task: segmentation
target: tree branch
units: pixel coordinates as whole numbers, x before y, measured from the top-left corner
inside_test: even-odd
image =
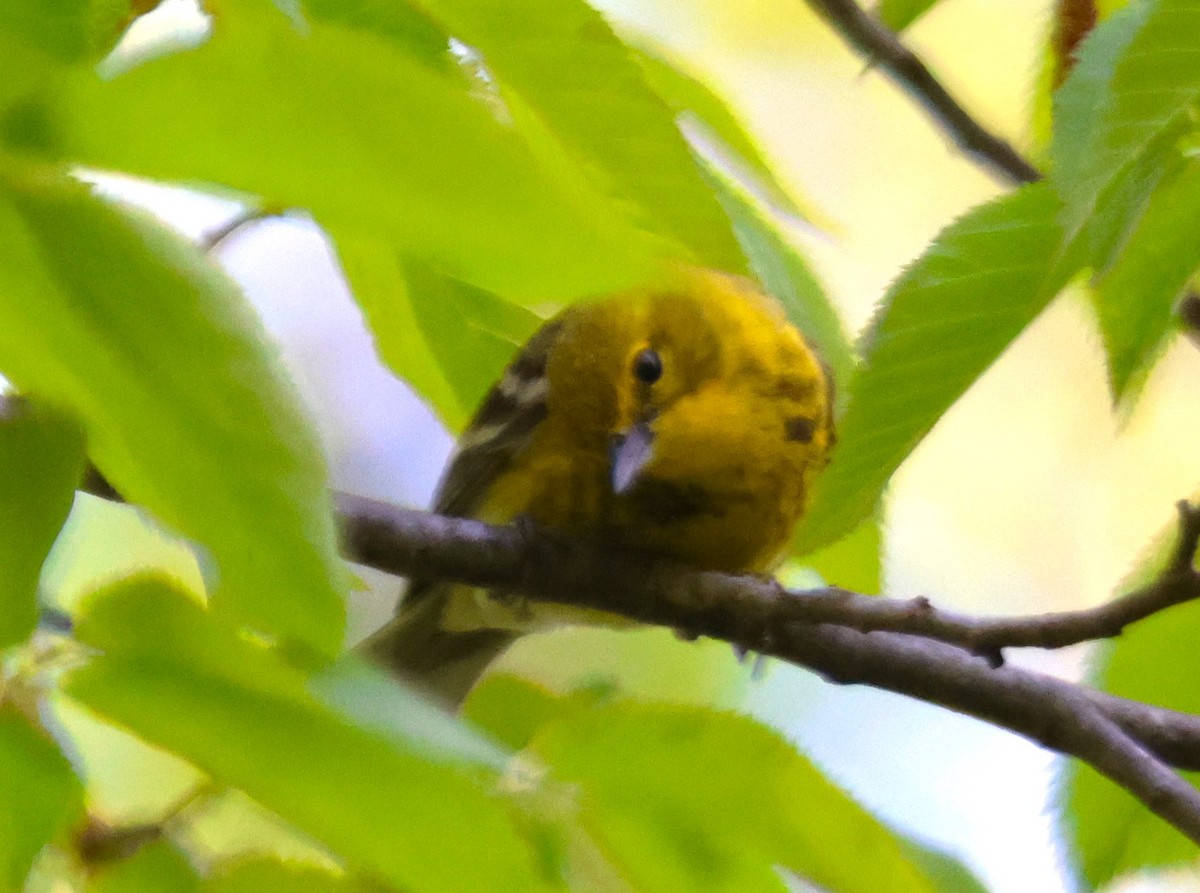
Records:
[[[907,633],[862,630],[803,618],[809,600],[831,591],[836,601],[882,601],[831,590],[797,593],[756,578],[697,571],[662,561],[607,551],[594,545],[523,528],[491,526],[478,521],[434,516],[353,496],[339,496],[348,554],[368,565],[393,573],[454,580],[524,595],[542,601],[602,610],[646,623],[674,627],[694,636],[704,635],[814,670],[836,683],[868,685],[928,701],[1005,728],[1054,750],[1080,758],[1139,797],[1151,809],[1200,844],[1200,794],[1161,761],[1178,754],[1189,767],[1200,759],[1200,719],[1096,693],[1059,679],[1011,667],[997,668],[957,646]]]
[[[342,493],[337,498],[346,556],[352,560],[393,574],[451,580],[559,604],[587,607],[720,640],[812,670],[839,684],[864,684],[934,703],[1004,728],[1058,752],[1080,758],[1134,794],[1151,809],[1200,844],[1200,793],[1168,768],[1200,769],[1200,717],[1134,702],[1042,674],[992,663],[978,655],[1006,645],[1029,644],[1052,647],[1116,633],[1122,626],[1197,594],[1191,565],[1200,529],[1200,510],[1180,504],[1181,537],[1160,582],[1095,610],[1021,618],[975,619],[937,611],[926,600],[892,601],[835,589],[790,592],[775,581],[696,570],[642,555],[612,552],[597,545],[522,526],[498,527],[474,520],[443,517]],[[100,475],[91,474],[88,482],[105,495],[115,492]]]
[[[806,0],[809,6],[828,23],[846,42],[885,72],[922,107],[938,127],[962,150],[1001,177],[1013,183],[1027,183],[1041,180],[1042,174],[1009,143],[984,127],[946,89],[917,55],[903,45],[895,33],[859,6],[855,0]]]

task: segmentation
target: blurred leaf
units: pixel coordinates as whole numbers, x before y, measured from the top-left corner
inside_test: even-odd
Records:
[[[183,854],[167,840],[160,840],[142,847],[130,857],[102,866],[89,881],[86,888],[87,893],[195,893],[200,889],[200,878]]]
[[[53,151],[56,127],[46,107],[46,98],[66,75],[65,67],[46,50],[29,42],[13,32],[0,28],[0,149],[6,146],[29,151]]]
[[[202,893],[281,893],[348,893],[352,891],[368,891],[368,887],[353,882],[347,878],[310,866],[283,862],[267,858],[253,858],[222,868],[212,877],[206,880],[201,887]]]
[[[25,640],[36,627],[38,611],[37,592],[42,566],[70,512],[84,463],[82,436],[78,426],[54,412],[23,401],[7,404],[12,413],[6,417],[0,411],[0,476],[5,482],[0,491],[0,648]]]
[[[644,45],[628,48],[642,68],[647,82],[678,115],[688,115],[698,120],[724,143],[739,166],[744,179],[750,179],[769,205],[786,213],[806,218],[815,216],[815,212],[800,208],[788,190],[780,183],[758,144],[736,116],[736,112],[704,83],[677,64],[659,55],[657,49]]]
[[[878,18],[889,28],[898,32],[908,27],[937,4],[938,0],[880,0],[875,11]]]
[[[1110,383],[1115,400],[1134,399],[1173,325],[1173,312],[1177,299],[1200,264],[1200,231],[1194,224],[1200,212],[1200,164],[1194,162],[1176,178],[1163,183],[1151,197],[1140,222],[1110,271],[1097,283],[1094,296],[1108,359]]]
[[[880,594],[882,590],[882,564],[883,532],[878,515],[867,519],[853,531],[830,545],[804,555],[798,559],[799,563],[816,571],[827,584],[865,594]]]
[[[979,880],[964,864],[948,854],[910,839],[900,838],[901,846],[904,851],[917,865],[921,867],[940,893],[988,893],[988,889]]]
[[[1075,849],[1086,881],[1094,889],[1125,873],[1191,863],[1196,859],[1196,845],[1124,790],[1086,765],[1072,760],[1066,770],[1064,798]],[[1107,649],[1095,683],[1113,694],[1194,714],[1200,713],[1200,676],[1196,645],[1200,638],[1200,604],[1191,603],[1148,618],[1125,630],[1113,646]],[[1195,773],[1183,773],[1195,783],[1200,777]]]
[[[411,254],[436,258],[448,271],[504,293],[558,295],[613,290],[642,280],[652,272],[648,238],[629,224],[623,210],[594,190],[577,164],[550,145],[539,145],[536,154],[471,93],[458,73],[442,76],[390,39],[316,19],[300,32],[283,16],[252,3],[222,5],[213,37],[200,48],[148,62],[110,81],[80,74],[58,104],[66,155],[81,163],[150,177],[215,183],[257,195],[273,205],[305,207],[336,229],[374,232]]]
[[[304,12],[310,17],[365,30],[396,43],[409,56],[435,68],[449,71],[454,68],[448,36],[426,13],[411,2],[381,2],[377,0],[302,0]]]
[[[451,716],[440,705],[425,700],[397,684],[394,678],[352,653],[310,678],[309,689],[323,705],[344,717],[356,727],[371,731],[394,742],[403,749],[420,754],[433,761],[454,763],[502,772],[507,768],[511,754],[498,743]]]
[[[53,743],[29,725],[27,721],[12,709],[0,709],[0,891],[18,893],[23,889],[25,879],[35,859],[44,846],[80,814],[82,806],[82,789],[68,762]]]
[[[736,271],[743,263],[726,219],[705,184],[675,124],[672,111],[646,83],[642,71],[600,13],[582,0],[419,0],[454,36],[481,53],[488,76],[493,77],[503,99],[515,92],[554,138],[582,156],[602,177],[601,188],[637,206],[636,224],[688,247],[700,263]]]
[[[1096,27],[1080,49],[1077,65],[1057,96],[1055,131],[1051,148],[1052,179],[1065,203],[1063,218],[1071,235],[1084,223],[1104,189],[1200,99],[1200,0],[1158,0],[1131,4]]]
[[[395,250],[379,240],[345,233],[336,237],[339,258],[348,281],[372,331],[380,355],[390,367],[428,401],[451,431],[460,431],[515,352],[543,321],[537,315],[499,296],[444,275],[419,261],[404,261]]]
[[[196,251],[148,219],[105,204],[80,185],[48,174],[0,171],[0,314],[0,370],[23,390],[69,407],[85,422],[90,456],[121,493],[212,550],[222,575],[213,606],[239,620],[328,653],[338,650],[342,639],[344,568],[337,552],[322,456],[259,328],[234,285]]]
[[[48,53],[61,62],[94,61],[108,51],[133,15],[130,0],[5,0],[0,5],[0,30],[16,36]]]
[[[308,694],[301,675],[212,621],[196,604],[161,581],[144,579],[118,584],[99,594],[79,622],[78,637],[104,653],[70,677],[68,695],[146,740],[189,759],[215,779],[239,788],[342,856],[350,866],[403,888],[425,891],[532,891],[544,888],[504,803],[490,791],[496,779],[477,766],[469,772],[426,756],[446,743],[437,735],[415,747],[403,747],[398,736],[351,724],[344,710],[333,711]]]
[[[849,407],[839,425],[839,443],[798,536],[801,553],[834,542],[853,529],[874,510],[891,475],[950,406],[974,382],[1061,289],[1078,266],[1073,257],[1058,256],[1063,235],[1055,220],[1060,205],[1046,184],[1034,184],[975,209],[943,231],[930,248],[893,284],[867,337],[863,364],[850,386]]]
[[[545,760],[560,780],[581,787],[581,822],[638,890],[785,890],[772,866],[784,866],[824,889],[841,891],[930,891],[939,889],[905,853],[901,841],[830,782],[780,736],[746,717],[697,709],[615,703],[568,710],[534,736],[530,749]],[[854,859],[846,858],[847,841],[854,841]]]
[[[547,689],[525,679],[505,673],[488,674],[471,693],[463,708],[464,717],[485,730],[513,751],[524,750],[542,727],[565,712],[572,710],[582,702],[581,696],[576,695],[569,699],[554,694]]]
[[[780,301],[789,319],[813,343],[831,369],[836,386],[844,388],[852,379],[855,369],[855,360],[837,311],[801,253],[784,239],[777,223],[753,201],[727,172],[706,161],[706,171],[718,197],[734,225],[734,231],[755,275],[767,291]]]

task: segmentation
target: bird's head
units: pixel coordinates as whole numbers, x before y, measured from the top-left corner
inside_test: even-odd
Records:
[[[687,271],[675,287],[587,305],[568,315],[558,348],[551,355],[548,366],[550,413],[604,448],[608,461],[608,481],[619,511],[663,526],[695,519],[737,500],[766,502],[778,495],[796,506],[790,513],[799,516],[811,476],[824,465],[833,440],[831,383],[817,355],[771,300],[745,279],[706,271]]]

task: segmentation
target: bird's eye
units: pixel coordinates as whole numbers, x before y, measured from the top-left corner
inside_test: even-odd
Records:
[[[661,377],[663,370],[661,358],[655,350],[649,348],[642,351],[634,358],[633,371],[636,377],[645,384],[653,384]]]

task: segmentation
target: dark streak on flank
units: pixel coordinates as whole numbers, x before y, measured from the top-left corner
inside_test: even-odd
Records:
[[[784,426],[785,430],[785,439],[805,444],[811,442],[817,425],[814,420],[805,416],[796,416],[787,419]]]
[[[725,514],[724,510],[703,487],[692,484],[685,485],[647,477],[635,485],[628,498],[639,513],[653,524],[670,524],[703,515],[721,516]]]
[[[812,399],[816,391],[816,383],[814,379],[797,375],[784,375],[776,380],[774,393],[799,403],[806,403]]]

